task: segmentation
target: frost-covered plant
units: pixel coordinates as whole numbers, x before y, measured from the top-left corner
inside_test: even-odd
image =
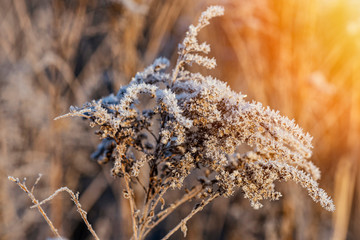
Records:
[[[333,202],[323,189],[319,188],[317,181],[320,177],[320,170],[308,160],[312,153],[311,136],[287,118],[257,102],[247,102],[242,94],[233,92],[226,84],[212,77],[186,71],[184,66],[195,63],[210,69],[216,67],[216,61],[200,54],[209,54],[210,46],[206,43],[198,43],[197,36],[199,31],[209,23],[209,19],[223,14],[224,8],[217,6],[211,6],[201,15],[197,26],[190,25],[185,38],[178,48],[178,60],[172,72],[166,71],[170,61],[164,58],[156,59],[154,63],[135,76],[128,85],[122,87],[118,93],[86,104],[82,108],[71,107],[70,112],[62,117],[71,116],[79,116],[89,119],[92,127],[99,126],[98,134],[103,140],[92,157],[102,163],[113,162],[112,175],[124,178],[126,189],[123,194],[129,200],[132,213],[133,239],[143,239],[149,231],[183,203],[198,197],[201,201],[193,209],[164,239],[168,238],[180,228],[186,234],[186,222],[207,204],[219,196],[230,197],[239,187],[255,209],[262,206],[260,201],[264,199],[277,200],[282,195],[274,189],[274,182],[292,180],[304,187],[315,202],[319,202],[321,206],[330,211],[335,209]],[[184,189],[184,180],[195,171],[203,173],[189,190],[173,204],[165,204],[164,195],[169,189]],[[148,178],[143,206],[136,206],[135,201],[134,184],[141,184],[138,175]],[[245,153],[238,153],[237,148],[242,145],[248,145],[252,149]],[[157,207],[161,202],[161,208]]]

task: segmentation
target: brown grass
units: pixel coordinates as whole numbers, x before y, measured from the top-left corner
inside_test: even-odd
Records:
[[[63,185],[81,193],[79,199],[100,239],[127,239],[131,234],[131,224],[128,220],[127,202],[123,200],[120,184],[109,177],[109,169],[103,169],[89,159],[90,153],[95,149],[97,141],[81,121],[67,120],[53,122],[53,118],[65,112],[69,105],[79,105],[89,99],[98,98],[117,91],[120,85],[127,83],[133,75],[151,62],[156,56],[163,55],[170,58],[187,27],[208,3],[217,1],[201,1],[195,5],[189,1],[151,1],[148,14],[135,13],[116,1],[64,1],[21,0],[3,2],[0,11],[0,165],[1,169],[0,194],[0,239],[45,239],[51,236],[50,230],[35,210],[29,209],[30,203],[20,190],[6,180],[8,175],[33,178],[43,172],[42,182],[37,187],[37,199],[43,199]],[[337,210],[332,215],[321,210],[308,199],[304,191],[295,186],[280,185],[285,196],[281,201],[268,204],[260,211],[254,211],[240,193],[236,198],[219,200],[189,221],[188,239],[355,239],[360,235],[359,222],[360,177],[359,172],[360,80],[359,13],[354,1],[318,1],[234,0],[225,4],[226,16],[217,20],[200,37],[209,41],[212,46],[212,53],[218,60],[218,70],[211,73],[230,83],[233,89],[247,93],[249,97],[281,111],[283,115],[295,118],[298,123],[314,136],[314,155],[312,159],[322,170],[321,184],[334,197]],[[60,234],[71,239],[91,238],[72,204],[59,197],[44,207]],[[184,206],[148,237],[155,239],[170,229],[191,206]],[[181,238],[180,232],[175,238]]]

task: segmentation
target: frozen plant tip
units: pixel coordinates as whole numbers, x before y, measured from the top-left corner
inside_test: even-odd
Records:
[[[92,156],[101,163],[113,162],[112,175],[124,178],[126,188],[125,195],[129,200],[132,213],[134,239],[143,239],[150,230],[184,202],[197,198],[201,207],[195,207],[164,239],[180,228],[186,233],[186,221],[211,201],[220,196],[230,197],[239,187],[255,209],[262,206],[260,201],[265,199],[276,200],[282,195],[275,190],[274,182],[293,180],[306,189],[313,200],[320,203],[322,207],[330,211],[335,209],[333,202],[323,189],[319,188],[317,181],[320,177],[320,170],[308,160],[312,153],[311,137],[292,121],[258,102],[245,101],[246,96],[232,91],[226,84],[210,76],[205,76],[185,70],[184,66],[196,63],[209,68],[217,66],[215,60],[201,55],[209,53],[211,47],[205,43],[198,43],[197,36],[199,31],[208,24],[212,17],[223,15],[224,8],[217,6],[210,6],[201,16],[197,25],[189,27],[184,40],[179,46],[177,63],[172,71],[166,71],[170,62],[164,58],[156,59],[154,63],[135,76],[128,85],[122,87],[116,95],[110,95],[99,100],[86,103],[82,108],[70,107],[70,113],[60,117],[73,116],[83,117],[90,120],[90,125],[99,127],[98,134],[102,140],[97,150]],[[196,169],[203,173],[182,198],[171,204],[165,204],[163,197],[168,190],[184,188],[184,180]],[[138,177],[140,173],[148,178],[148,184],[145,188],[144,206],[135,206],[133,184],[141,184]],[[235,150],[241,145],[247,145],[252,149],[248,152],[240,153]],[[157,208],[160,202],[163,207]]]

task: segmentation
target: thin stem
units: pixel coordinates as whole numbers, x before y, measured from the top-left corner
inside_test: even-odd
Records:
[[[33,195],[34,191],[35,187],[36,187],[40,180],[42,176],[42,174],[39,174],[39,175],[31,189],[31,192]]]
[[[167,208],[158,213],[158,214],[154,217],[158,219],[152,224],[150,226],[146,224],[146,228],[148,228],[142,236],[144,237],[155,227],[169,215],[181,205],[186,202],[190,200],[196,196],[196,195],[202,191],[202,186],[197,186],[190,191],[190,192],[185,195],[179,200],[172,204]]]
[[[179,200],[172,204],[167,208],[159,212],[156,217],[158,218],[152,227],[154,227],[159,223],[165,218],[169,215],[178,207],[184,203],[191,200],[193,198],[202,191],[202,186],[197,186],[197,187],[193,189]]]
[[[30,192],[26,186],[25,183],[21,183],[19,179],[11,176],[9,176],[8,179],[13,182],[17,184],[24,192],[26,192],[29,197],[36,206],[39,211],[50,227],[51,230],[56,237],[60,239],[63,239],[58,232],[58,231],[54,226],[50,219],[48,217],[43,209],[39,204],[39,202],[35,197],[32,192],[32,191]]]
[[[156,199],[154,203],[154,199],[151,203],[152,205],[150,209],[150,212],[154,211],[159,202],[163,197],[166,192],[169,188],[169,186],[165,186],[167,187],[164,187],[164,189],[162,189],[158,195],[157,199]]]
[[[134,199],[134,195],[133,191],[130,186],[130,176],[124,170],[122,171],[126,173],[125,174],[124,176],[126,189],[128,193],[128,198],[130,205],[131,216],[132,220],[133,234],[133,238],[134,240],[138,240],[138,227],[135,214],[136,210],[136,207]],[[124,169],[124,166],[123,167]]]
[[[96,240],[99,240],[99,238],[89,222],[88,223],[87,217],[87,213],[86,211],[82,209],[81,205],[78,199],[78,194],[74,194],[74,192],[68,188],[66,187],[62,187],[58,189],[53,193],[53,194],[39,203],[38,203],[30,207],[32,208],[37,207],[51,200],[57,195],[60,193],[65,191],[66,192],[71,196],[71,198],[75,204],[80,215],[84,222],[88,228],[88,229]]]
[[[162,151],[163,144],[161,144],[161,136],[160,134],[156,141],[156,148],[154,152],[154,159],[152,159],[149,163],[150,169],[149,178],[149,182],[146,196],[145,200],[146,208],[151,200],[153,199],[153,194],[151,194],[151,192],[154,186],[154,179],[157,174],[157,165],[156,161],[160,158],[159,156],[161,155]],[[161,114],[161,120],[159,133],[165,126],[165,124],[167,117],[167,116],[163,114]]]
[[[77,208],[77,209],[86,225],[93,236],[96,240],[99,240],[99,238],[89,222],[88,223],[87,216],[87,212],[82,209],[79,200],[78,202],[78,197],[75,197],[74,193],[68,189],[66,188],[68,190],[66,190],[71,196]]]
[[[152,131],[147,127],[143,128],[148,131],[153,137],[155,141],[158,141],[158,139]]]
[[[182,59],[182,56],[186,54],[181,54],[178,58],[175,68],[173,71],[171,85],[173,85],[176,80],[178,74],[184,62]]]
[[[158,164],[165,162],[170,159],[176,156],[176,154],[173,154],[169,156],[162,159],[163,160],[158,161],[157,165]],[[168,148],[163,148],[163,151],[167,149],[170,149]]]
[[[154,201],[155,198],[150,201],[146,204],[143,212],[143,216],[142,220],[145,221],[146,219],[153,210],[154,212],[154,209],[158,203],[158,202],[163,196],[166,192],[169,187],[168,186],[163,189],[162,189],[158,195],[159,195],[156,201]],[[150,211],[149,209],[150,207]]]
[[[169,188],[169,186],[167,186],[162,189],[158,195],[157,199],[155,201],[155,198],[151,201],[146,204],[143,211],[142,223],[140,229],[140,233],[139,238],[142,239],[143,235],[143,233],[145,230],[147,226],[148,221],[147,223],[148,218],[153,211],[154,213],[154,211],[160,200],[164,195]]]
[[[161,239],[163,240],[167,240],[172,235],[180,228],[185,225],[186,225],[187,221],[192,218],[195,214],[202,210],[203,210],[204,207],[213,200],[221,194],[218,191],[217,193],[208,198],[206,201],[203,201],[191,211],[189,215],[187,216],[175,227],[163,238]]]
[[[140,184],[143,189],[145,193],[147,193],[147,189],[146,188],[139,178],[140,177],[136,177],[137,182]]]

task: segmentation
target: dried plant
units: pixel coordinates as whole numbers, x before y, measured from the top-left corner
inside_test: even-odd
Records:
[[[210,76],[205,76],[185,70],[185,66],[195,63],[210,69],[216,66],[216,60],[199,54],[209,54],[210,46],[206,43],[198,43],[197,36],[200,30],[208,24],[211,18],[223,15],[224,9],[218,6],[210,6],[200,17],[197,26],[190,25],[185,38],[179,46],[177,63],[171,72],[166,71],[170,61],[164,58],[156,59],[152,65],[136,75],[128,85],[122,87],[116,95],[110,95],[99,100],[87,103],[81,108],[71,107],[69,113],[58,118],[76,116],[89,119],[92,127],[99,126],[97,133],[102,140],[93,156],[100,163],[113,162],[112,175],[123,178],[125,183],[124,197],[129,200],[133,227],[133,239],[144,239],[151,230],[183,203],[197,198],[201,201],[195,205],[192,211],[162,239],[167,239],[180,228],[185,236],[187,231],[186,222],[209,203],[220,196],[229,197],[239,188],[244,192],[244,196],[249,199],[252,206],[257,209],[263,205],[259,202],[264,199],[277,200],[282,194],[275,190],[274,182],[293,180],[307,190],[313,200],[329,211],[334,211],[335,207],[332,201],[323,189],[319,188],[317,181],[320,177],[320,170],[308,160],[312,153],[311,137],[292,121],[257,102],[247,102],[243,94],[234,92],[224,83]],[[201,174],[194,185],[186,188],[186,193],[174,203],[165,203],[164,196],[169,190],[185,188],[184,183],[185,179],[194,172]],[[142,205],[138,206],[138,198],[142,195],[136,195],[134,189],[136,184],[143,186],[144,200]],[[244,145],[252,149],[242,153],[237,150]],[[141,182],[140,177],[147,179],[147,187]]]
[[[46,213],[41,206],[41,204],[39,204],[39,202],[35,197],[33,193],[35,187],[39,181],[41,177],[41,174],[40,174],[30,191],[25,184],[26,180],[25,178],[22,182],[17,178],[10,176],[7,178],[11,181],[17,184],[29,197],[34,205],[38,210],[45,220],[53,233],[57,238],[62,239],[62,238],[59,234],[57,229],[55,227],[52,222],[49,218]]]
[[[99,238],[96,233],[87,219],[87,211],[83,210],[79,201],[79,195],[77,192],[76,194],[67,187],[63,187],[56,190],[52,195],[40,202],[35,197],[33,192],[35,187],[38,183],[42,175],[40,173],[38,177],[30,191],[29,190],[26,185],[26,178],[21,183],[19,179],[12,176],[7,177],[9,180],[17,184],[29,197],[34,205],[30,208],[37,208],[40,213],[46,221],[54,235],[56,236],[56,239],[65,240],[65,238],[61,237],[58,231],[41,206],[45,203],[53,199],[57,195],[62,192],[67,192],[70,196],[76,207],[81,217],[94,238],[94,239],[99,240]]]

